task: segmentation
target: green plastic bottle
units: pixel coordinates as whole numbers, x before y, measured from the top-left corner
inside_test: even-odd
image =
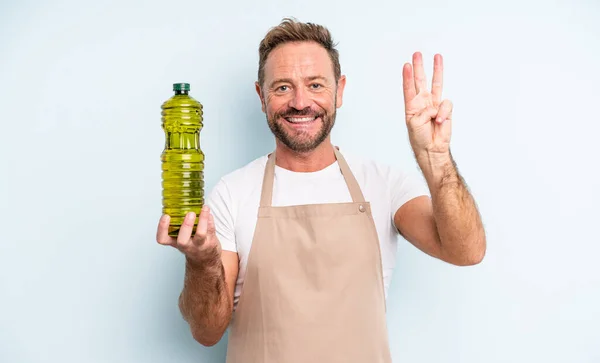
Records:
[[[171,216],[169,231],[170,236],[177,237],[185,215],[191,211],[197,213],[192,234],[196,231],[200,212],[204,203],[204,154],[200,147],[200,132],[203,126],[203,106],[196,100],[189,95],[190,87],[189,83],[174,83],[173,87],[174,95],[162,104],[162,127],[165,133],[165,146],[161,155],[162,167],[162,213]]]

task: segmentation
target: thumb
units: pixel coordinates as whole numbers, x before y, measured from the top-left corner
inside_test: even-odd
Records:
[[[438,109],[433,106],[428,106],[419,113],[412,117],[408,122],[411,126],[416,127],[421,126],[432,121],[432,119],[434,119],[438,113]]]
[[[214,236],[216,235],[216,231],[214,219],[212,213],[209,213],[207,229],[207,236]]]
[[[208,225],[209,215],[210,211],[208,206],[204,205],[199,215],[199,219],[194,239],[199,239],[203,241],[207,235],[208,231]]]
[[[438,112],[436,116],[436,121],[437,123],[441,123],[447,120],[447,119],[451,119],[453,106],[452,102],[448,100],[444,100],[441,104],[439,108]]]

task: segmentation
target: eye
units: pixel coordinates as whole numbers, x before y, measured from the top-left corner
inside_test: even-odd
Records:
[[[276,89],[279,91],[284,92],[288,90],[288,86],[284,85],[280,86]]]
[[[322,86],[321,85],[317,83],[314,83],[310,85],[311,88],[315,90],[318,89],[320,89]]]

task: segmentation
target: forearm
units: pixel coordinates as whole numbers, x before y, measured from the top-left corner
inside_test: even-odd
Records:
[[[486,248],[486,242],[485,233],[477,206],[462,177],[459,173],[455,163],[450,153],[442,155],[421,155],[417,159],[431,192],[433,209],[436,226],[440,239],[441,249],[446,259],[460,265],[469,265],[479,263],[483,258]]]
[[[221,338],[229,323],[233,305],[226,286],[224,269],[220,258],[216,257],[204,263],[193,263],[189,260],[186,261],[186,267],[184,287],[179,300],[179,305],[182,315],[189,324],[194,338],[202,344],[208,346],[216,344]]]

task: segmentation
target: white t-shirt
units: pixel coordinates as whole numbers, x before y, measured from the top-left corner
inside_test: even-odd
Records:
[[[236,307],[244,280],[247,262],[256,224],[264,173],[268,155],[264,155],[244,166],[222,177],[207,196],[206,203],[211,209],[215,222],[216,231],[223,250],[237,252],[240,261],[239,272],[234,295],[234,307]],[[407,201],[421,195],[430,195],[426,183],[415,174],[343,153],[345,158],[361,189],[366,201],[370,203],[380,245],[385,292],[386,298],[396,259],[397,243],[399,235],[393,220],[395,212]],[[295,172],[276,166],[275,171],[272,206],[286,206],[319,203],[339,203],[352,201],[349,191],[337,162],[317,172]]]

